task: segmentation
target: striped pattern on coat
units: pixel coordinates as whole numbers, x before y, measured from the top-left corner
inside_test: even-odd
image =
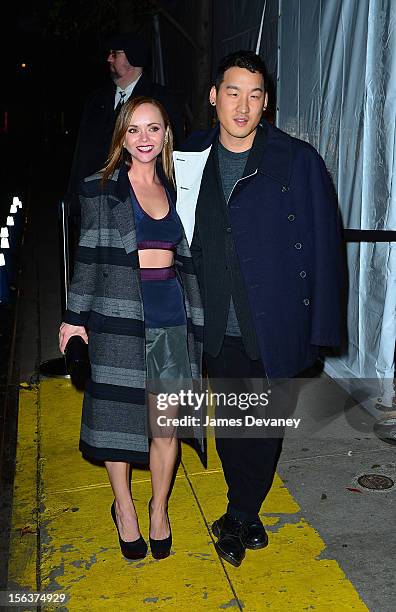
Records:
[[[94,459],[139,462],[146,462],[148,458],[148,435],[146,397],[145,325],[140,280],[135,226],[126,166],[120,166],[103,186],[100,173],[84,179],[81,188],[81,233],[78,247],[76,251],[74,275],[68,291],[68,308],[63,319],[67,323],[86,326],[89,331],[89,354],[92,373],[85,390],[81,425],[80,448],[84,455]],[[202,370],[203,311],[197,280],[185,234],[176,249],[175,260],[177,272],[183,287],[187,319],[188,349],[193,380],[200,381]],[[203,450],[203,432],[199,429],[196,434],[199,450]],[[167,183],[167,188],[174,199],[174,192]],[[161,179],[166,182],[160,169]]]

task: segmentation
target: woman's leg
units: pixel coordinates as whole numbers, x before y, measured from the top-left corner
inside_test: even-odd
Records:
[[[150,422],[152,437],[150,448],[150,467],[152,487],[152,498],[150,508],[150,537],[154,539],[164,539],[168,537],[170,533],[170,528],[167,516],[168,495],[174,472],[175,465],[178,453],[178,440],[176,434],[176,428],[171,425],[167,427],[159,427],[156,421],[157,416],[161,415],[171,418],[175,418],[177,414],[177,407],[170,407],[164,411],[158,411],[156,403],[156,395],[149,394],[149,406]]]
[[[115,499],[115,509],[118,528],[121,539],[128,542],[138,539],[141,535],[139,529],[137,516],[131,495],[130,486],[130,463],[106,461],[105,464],[113,491]]]

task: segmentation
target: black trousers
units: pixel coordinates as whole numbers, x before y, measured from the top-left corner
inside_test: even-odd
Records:
[[[246,437],[243,428],[216,428],[216,447],[223,467],[224,475],[228,488],[228,512],[241,520],[256,518],[272,484],[283,443],[283,431],[277,430],[273,438],[268,430],[256,433],[260,437],[251,437],[251,433]],[[251,387],[261,379],[267,388],[267,379],[262,360],[251,360],[245,352],[241,338],[226,336],[219,355],[214,357],[206,353],[205,360],[212,391],[216,393],[238,394],[255,391]],[[247,414],[257,414],[257,407],[251,406],[242,413],[239,407],[229,406],[216,407],[216,419],[223,416],[242,418]]]

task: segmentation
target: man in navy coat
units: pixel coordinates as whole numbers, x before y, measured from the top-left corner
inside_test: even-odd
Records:
[[[210,92],[210,103],[216,107],[219,124],[209,132],[193,134],[182,151],[176,151],[174,155],[178,193],[177,208],[189,240],[203,299],[205,317],[204,347],[207,370],[214,391],[243,389],[242,379],[268,380],[293,378],[316,361],[321,346],[337,346],[340,342],[340,292],[342,273],[339,222],[335,194],[323,160],[311,145],[291,137],[268,123],[262,116],[268,102],[267,73],[261,58],[250,51],[238,51],[221,60],[215,83]],[[282,444],[282,436],[267,434],[254,438],[216,433],[216,443],[228,488],[228,505],[226,513],[213,524],[213,533],[218,538],[216,548],[221,557],[237,567],[243,561],[246,548],[257,549],[268,545],[267,535],[258,515],[262,504],[271,487]]]

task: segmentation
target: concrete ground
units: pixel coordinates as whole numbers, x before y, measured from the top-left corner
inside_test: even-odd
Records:
[[[209,524],[225,509],[225,488],[221,468],[211,441],[209,445],[209,467],[205,472],[192,450],[185,444],[170,506],[174,540],[173,555],[158,563],[149,556],[140,564],[122,560],[109,514],[112,497],[103,468],[83,461],[77,449],[81,396],[67,380],[49,379],[39,382],[36,375],[39,363],[58,356],[57,333],[61,315],[58,249],[56,195],[35,189],[23,256],[22,296],[19,309],[17,345],[21,386],[19,401],[18,439],[9,564],[9,588],[28,588],[65,592],[71,598],[62,606],[47,609],[77,610],[129,610],[172,609],[213,610],[231,608],[247,610],[369,610],[384,612],[395,610],[393,581],[396,538],[392,518],[396,487],[374,492],[361,486],[357,478],[365,474],[380,474],[395,479],[394,448],[378,440],[372,432],[373,418],[352,401],[338,385],[325,377],[305,381],[295,416],[302,419],[299,429],[288,432],[272,492],[263,506],[261,516],[270,534],[270,547],[261,551],[249,551],[243,565],[237,569],[221,562],[215,552]],[[147,532],[146,504],[149,497],[149,473],[138,469],[133,478],[133,489],[143,531]]]

